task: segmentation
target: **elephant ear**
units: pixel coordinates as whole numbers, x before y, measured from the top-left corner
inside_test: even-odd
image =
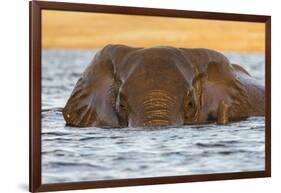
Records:
[[[225,89],[230,89],[234,91],[239,92],[239,94],[246,94],[246,90],[243,84],[242,84],[238,78],[236,71],[236,67],[229,63],[223,63],[213,62],[209,62],[207,66],[206,75],[205,75],[208,81],[212,82],[213,84],[217,84],[218,86],[225,87]]]
[[[213,98],[212,104],[217,104],[217,106],[222,102],[227,104],[231,106],[230,117],[231,118],[239,116],[243,117],[247,117],[247,112],[240,112],[239,109],[248,109],[249,107],[247,90],[246,89],[239,79],[236,72],[236,66],[234,66],[229,63],[209,62],[206,71],[199,76],[204,77],[204,84],[203,88],[205,95],[209,95],[208,99],[209,98]]]
[[[248,71],[241,66],[237,64],[232,64],[232,65],[235,69],[235,70],[245,74],[246,75],[251,76]]]
[[[200,83],[208,81],[214,85],[215,84],[219,86],[233,86],[237,89],[240,90],[240,89],[244,90],[242,84],[237,77],[237,75],[235,71],[236,69],[236,65],[235,67],[230,64],[226,63],[214,62],[210,62],[206,65],[206,69],[202,72],[198,73],[195,78],[194,78],[192,83],[194,87],[198,87],[197,85]]]
[[[80,127],[96,126],[105,127],[119,127],[119,122],[118,117],[116,113],[115,106],[116,97],[120,84],[119,80],[115,74],[115,65],[118,65],[124,56],[131,50],[129,47],[118,45],[108,45],[96,54],[93,60],[84,72],[76,84],[74,89],[64,108],[63,113],[66,124],[68,125]]]

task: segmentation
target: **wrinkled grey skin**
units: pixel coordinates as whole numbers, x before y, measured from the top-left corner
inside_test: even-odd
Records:
[[[134,48],[123,45],[108,45],[98,52],[77,83],[64,108],[63,113],[66,123],[73,126],[82,127],[96,126],[101,127],[153,127],[171,125],[198,124],[212,122],[220,124],[226,124],[230,121],[240,120],[250,116],[263,116],[265,107],[264,98],[264,86],[259,84],[247,71],[237,64],[232,64],[225,56],[218,52],[206,49],[196,49],[176,48],[168,46],[161,46],[149,48]]]

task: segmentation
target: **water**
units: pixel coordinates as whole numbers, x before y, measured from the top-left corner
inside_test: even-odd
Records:
[[[63,117],[61,112],[56,110],[45,110],[64,106],[78,78],[95,54],[93,50],[49,50],[43,50],[42,65],[42,110],[42,155],[42,183],[52,183],[105,180],[149,177],[186,175],[264,170],[264,161],[265,153],[264,148],[265,128],[264,117],[252,117],[246,120],[223,126],[214,124],[145,129],[141,128],[104,129],[100,128],[74,128],[65,126]],[[255,77],[264,82],[264,55],[258,54],[225,53],[233,63],[246,64],[245,68]]]

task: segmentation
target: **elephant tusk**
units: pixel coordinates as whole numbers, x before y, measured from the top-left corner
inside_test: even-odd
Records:
[[[229,121],[229,110],[231,106],[230,104],[227,104],[222,100],[219,105],[217,119],[217,124],[222,125],[224,125],[228,123]]]

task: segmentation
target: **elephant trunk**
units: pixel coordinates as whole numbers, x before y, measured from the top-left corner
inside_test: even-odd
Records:
[[[175,98],[171,97],[168,93],[162,90],[151,90],[145,97],[143,101],[143,126],[147,127],[154,126],[163,126],[170,125],[173,123],[172,116],[173,118],[172,113],[173,109],[175,106]]]

